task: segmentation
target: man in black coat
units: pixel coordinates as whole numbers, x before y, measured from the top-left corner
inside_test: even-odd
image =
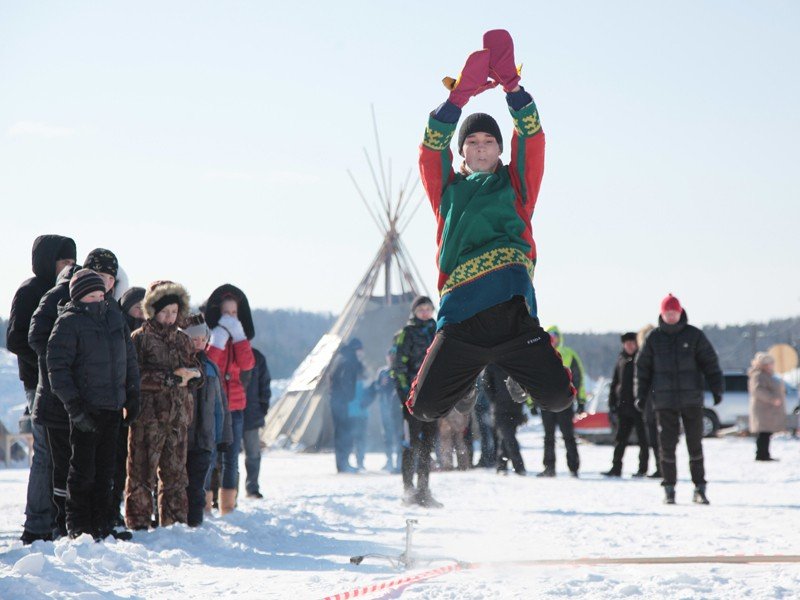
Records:
[[[611,470],[602,474],[608,477],[620,477],[622,473],[622,460],[631,433],[635,428],[639,449],[639,460],[638,471],[632,476],[639,478],[646,476],[647,472],[649,455],[648,440],[642,414],[635,408],[634,381],[635,358],[638,347],[635,333],[629,332],[621,336],[623,349],[617,360],[610,388],[608,404],[610,413],[616,421],[617,428],[612,466]]]
[[[674,504],[677,473],[675,453],[682,420],[689,454],[691,478],[696,487],[692,501],[708,505],[702,445],[704,378],[711,390],[715,405],[721,403],[724,390],[724,380],[716,352],[702,331],[688,324],[688,317],[677,298],[670,294],[662,301],[658,327],[648,335],[636,359],[636,407],[643,411],[647,401],[653,402],[658,427],[662,481],[665,491],[665,503]]]
[[[337,473],[354,473],[358,470],[349,463],[349,456],[352,450],[353,442],[348,411],[348,405],[355,397],[357,380],[363,375],[364,368],[360,358],[363,353],[363,343],[357,338],[353,338],[345,345],[340,348],[333,360],[329,369],[330,403],[334,426],[334,443]]]
[[[246,405],[244,410],[243,437],[243,444],[245,455],[246,482],[245,487],[247,498],[263,499],[259,486],[259,479],[261,460],[261,448],[260,429],[265,423],[265,417],[269,409],[271,396],[270,384],[271,378],[265,356],[259,350],[252,348],[256,363],[246,388]]]
[[[20,378],[23,383],[27,401],[26,414],[31,415],[39,378],[38,356],[28,341],[28,333],[32,316],[44,294],[55,284],[58,274],[65,268],[75,263],[76,255],[75,242],[70,238],[58,235],[41,235],[34,241],[32,251],[32,265],[34,276],[22,283],[13,298],[6,336],[6,348],[17,356]],[[52,539],[56,513],[52,498],[51,467],[45,428],[32,422],[32,430],[34,441],[34,453],[29,476],[25,514],[26,518],[22,538],[23,544],[29,544],[38,539]]]

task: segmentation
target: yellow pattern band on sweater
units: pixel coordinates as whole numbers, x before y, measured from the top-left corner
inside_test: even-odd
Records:
[[[442,297],[456,288],[472,282],[496,270],[514,265],[519,265],[525,267],[532,279],[534,270],[534,264],[523,251],[515,248],[496,248],[478,256],[458,266],[448,278],[441,291]]]

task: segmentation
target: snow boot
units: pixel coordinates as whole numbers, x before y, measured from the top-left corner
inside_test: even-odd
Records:
[[[556,477],[556,473],[554,468],[552,467],[546,467],[543,471],[537,474],[536,477],[542,478],[543,477]]]
[[[669,485],[664,486],[665,496],[664,500],[664,504],[675,504],[675,486]]]
[[[603,476],[611,478],[620,478],[621,476],[621,471],[614,468],[610,470],[602,473]]]
[[[418,503],[418,498],[417,491],[414,487],[405,488],[402,499],[402,503],[407,506],[410,506]]]
[[[219,500],[220,514],[222,516],[234,511],[236,504],[236,497],[237,491],[236,489],[220,488],[218,496]]]
[[[660,479],[662,478],[662,474],[659,468],[650,475],[647,475],[647,478],[656,479]]]
[[[429,489],[425,488],[417,492],[417,503],[421,506],[425,508],[442,508],[443,504],[436,500],[432,495]]]
[[[20,538],[24,545],[31,545],[33,542],[41,540],[42,541],[52,541],[53,537],[52,533],[40,534],[35,534],[27,530],[24,530]]]
[[[707,505],[710,504],[705,494],[706,486],[704,485],[697,485],[694,491],[693,498],[694,503]]]
[[[571,470],[570,473],[571,477],[575,478],[579,478],[579,472],[576,470]]]
[[[632,478],[643,478],[647,476],[647,474],[646,470],[642,471],[637,471],[636,473],[632,474]]]
[[[249,499],[262,499],[265,497],[258,491],[254,491],[256,492],[248,492],[246,496]]]

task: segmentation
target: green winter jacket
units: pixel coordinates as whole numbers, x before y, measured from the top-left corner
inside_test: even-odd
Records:
[[[564,338],[558,327],[552,326],[547,328],[548,334],[557,336],[559,341],[556,349],[561,356],[565,368],[569,369],[572,375],[572,382],[577,391],[578,412],[582,412],[586,401],[585,382],[585,371],[581,360],[578,354],[571,348],[564,344]]]

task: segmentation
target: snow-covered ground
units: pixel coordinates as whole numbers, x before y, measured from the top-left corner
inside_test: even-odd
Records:
[[[380,473],[383,457],[368,455],[367,474],[335,476],[332,455],[297,455],[282,451],[266,453],[260,474],[264,501],[240,500],[240,510],[223,518],[213,516],[199,530],[178,526],[134,534],[133,542],[61,541],[22,547],[18,539],[22,522],[27,471],[21,468],[0,471],[0,598],[281,598],[318,598],[399,576],[385,563],[367,560],[360,567],[349,564],[349,556],[366,553],[398,554],[402,550],[406,517],[419,520],[414,542],[419,553],[473,562],[494,562],[497,566],[458,571],[370,597],[381,598],[659,598],[800,598],[800,565],[721,565],[513,566],[502,562],[547,558],[673,556],[685,555],[800,554],[800,441],[784,436],[774,441],[774,454],[782,459],[779,463],[756,463],[751,439],[716,439],[705,442],[711,506],[691,505],[685,449],[681,448],[677,506],[663,506],[660,487],[654,480],[630,480],[636,449],[628,449],[625,480],[606,480],[598,474],[609,467],[611,448],[581,444],[582,478],[568,478],[559,448],[560,476],[553,480],[499,476],[487,470],[433,474],[433,490],[446,507],[440,510],[403,507],[399,501],[400,476]],[[537,419],[521,435],[528,469],[537,470],[542,454],[542,436]]]

